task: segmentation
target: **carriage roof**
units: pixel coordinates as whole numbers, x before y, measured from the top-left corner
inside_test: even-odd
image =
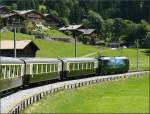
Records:
[[[102,57],[99,59],[104,60],[118,59],[128,59],[125,57]]]
[[[93,61],[97,61],[97,59],[93,58],[63,58],[62,60],[65,62],[84,62]]]
[[[52,61],[52,63],[56,62],[60,62],[60,60],[53,58],[20,58],[23,60],[27,63],[51,63]]]
[[[25,63],[21,60],[17,58],[7,57],[0,57],[0,64],[23,64]]]

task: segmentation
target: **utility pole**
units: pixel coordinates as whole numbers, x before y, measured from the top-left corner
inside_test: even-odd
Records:
[[[77,39],[75,31],[72,32],[74,32],[73,35],[74,33],[75,43],[75,59],[77,56]]]
[[[1,24],[0,26],[0,43],[1,41]],[[1,42],[0,44],[0,48],[1,50]],[[1,51],[0,50],[0,55],[1,55]],[[0,63],[1,63],[1,62],[0,61]]]
[[[13,29],[14,39],[14,58],[16,58],[16,29],[15,25]]]
[[[14,49],[13,54],[15,59],[17,56],[16,43],[16,32],[17,28],[20,28],[20,20],[18,19],[19,20],[14,19],[12,23],[13,33],[14,47]]]
[[[139,40],[136,41],[137,53],[137,72],[139,69]]]
[[[59,30],[64,31],[72,31],[72,32],[74,39],[75,43],[74,44],[74,49],[75,47],[74,52],[74,56],[76,59],[77,55],[77,40],[76,33],[78,29],[79,28],[83,25],[68,25],[68,26],[60,28]]]

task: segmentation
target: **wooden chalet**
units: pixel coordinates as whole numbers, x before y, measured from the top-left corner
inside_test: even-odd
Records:
[[[45,24],[46,22],[44,15],[43,15],[40,13],[34,10],[27,10],[19,11],[15,10],[16,13],[24,17],[25,19],[33,21],[37,24],[38,23],[40,23]]]
[[[1,17],[3,21],[4,25],[12,25],[12,24],[15,19],[15,23],[16,22],[22,23],[25,19],[25,18],[18,14],[14,13],[9,13],[11,14],[6,14]]]
[[[21,41],[16,41],[16,53],[17,51],[16,56],[19,57],[35,57],[36,55],[37,50],[39,50],[38,46],[32,41],[30,40],[19,40]],[[0,56],[2,56],[13,57],[14,55],[14,41],[12,40],[2,40],[0,43]]]
[[[9,9],[5,6],[0,6],[0,16],[2,19],[2,23],[3,21],[4,26],[9,25],[11,25],[14,20],[17,21],[19,21],[21,23],[26,19],[20,15]]]
[[[58,18],[55,17],[49,14],[43,14],[46,20],[46,23],[51,26],[55,26],[59,27],[61,24],[61,23]]]

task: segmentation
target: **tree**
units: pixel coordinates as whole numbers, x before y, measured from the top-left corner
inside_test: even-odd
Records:
[[[0,15],[0,30],[3,28],[4,24],[3,25],[3,21]]]
[[[34,29],[35,31],[36,25],[34,21],[26,20],[23,22],[23,27],[22,32],[24,33],[31,34],[33,31]]]
[[[89,26],[92,28],[95,28],[97,33],[98,33],[99,36],[100,32],[101,30],[102,32],[104,21],[102,17],[100,17],[102,16],[97,13],[91,10],[88,12],[88,19],[90,23],[89,22]]]
[[[69,22],[67,18],[65,17],[63,17],[61,21],[62,26],[68,26],[69,24]]]
[[[37,0],[17,0],[17,9],[22,10],[36,9],[38,8],[36,7],[40,7],[37,5],[39,5]]]

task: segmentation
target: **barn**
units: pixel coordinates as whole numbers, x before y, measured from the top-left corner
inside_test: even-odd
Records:
[[[30,40],[19,40],[21,41],[16,41],[16,57],[35,57],[36,55],[36,53],[39,49],[37,45],[32,41]],[[2,40],[0,43],[0,56],[2,56],[13,57],[14,55],[14,41],[12,40]]]

